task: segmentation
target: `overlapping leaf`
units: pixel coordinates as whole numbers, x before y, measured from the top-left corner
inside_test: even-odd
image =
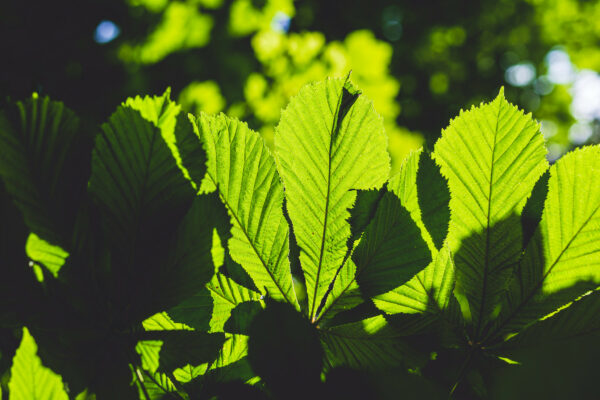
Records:
[[[42,296],[42,289],[37,283],[28,263],[25,246],[29,231],[25,225],[20,211],[13,203],[4,189],[3,181],[0,181],[0,271],[4,277],[0,281],[0,326],[8,326],[13,328],[21,326],[23,319],[28,318],[35,309]]]
[[[297,302],[293,287],[288,255],[289,251],[289,228],[282,211],[283,189],[272,158],[261,137],[255,132],[249,129],[246,124],[222,115],[216,116],[202,115],[192,121],[197,134],[202,142],[208,158],[206,177],[202,187],[206,190],[216,190],[230,214],[232,227],[228,247],[232,260],[243,266],[263,295],[266,291],[272,298],[286,301],[297,306]],[[192,177],[202,175],[194,170],[184,157],[184,163],[188,168]]]
[[[422,150],[412,152],[404,161],[398,174],[390,178],[388,185],[389,190],[398,196],[402,204],[410,213],[412,218],[421,230],[423,238],[428,244],[434,254],[441,248],[448,232],[450,217],[450,211],[449,207],[450,195],[446,180],[442,177],[438,167],[429,154]]]
[[[449,244],[455,258],[458,293],[466,296],[469,306],[462,309],[472,322],[474,334],[479,335],[492,315],[512,268],[518,260],[521,252],[522,239],[520,222],[518,217],[535,183],[547,167],[543,138],[536,123],[505,100],[502,90],[494,101],[461,113],[443,132],[440,140],[436,143],[434,156],[448,182],[451,193],[450,207],[452,211]]]
[[[89,176],[89,166],[92,137],[90,131],[86,129],[75,114],[61,103],[35,94],[24,102],[17,102],[10,108],[0,114],[0,175],[3,179],[7,190],[22,213],[28,228],[43,239],[55,245],[66,246],[71,238],[73,225],[86,189],[86,182]]]
[[[505,100],[502,93],[492,102],[463,113],[444,131],[432,157],[425,150],[412,153],[385,188],[389,166],[382,123],[369,102],[346,80],[329,80],[306,86],[283,113],[275,138],[276,160],[258,135],[236,119],[203,115],[189,121],[169,96],[128,99],[103,126],[94,148],[89,192],[94,203],[81,202],[87,171],[79,164],[87,159],[91,145],[75,116],[58,103],[36,97],[0,117],[0,197],[2,270],[10,272],[11,282],[0,285],[0,324],[21,327],[20,318],[29,318],[43,360],[79,391],[85,387],[105,397],[116,387],[123,397],[132,394],[131,371],[142,397],[159,398],[173,394],[201,398],[218,394],[223,382],[262,380],[273,393],[290,393],[286,382],[313,382],[303,388],[321,387],[321,352],[310,363],[310,380],[284,371],[287,348],[310,337],[313,348],[324,348],[325,370],[341,366],[372,369],[396,366],[421,367],[430,357],[411,347],[408,336],[435,327],[459,356],[468,355],[455,386],[474,377],[471,372],[484,365],[479,354],[495,353],[542,338],[555,338],[598,331],[600,273],[600,146],[589,147],[567,155],[548,170],[539,126]],[[67,398],[60,377],[41,365],[34,340],[26,329],[12,368],[9,386],[11,398]],[[41,303],[44,293],[27,268],[27,255],[56,274],[65,262],[61,277],[71,284],[69,270],[89,273],[73,291]],[[290,266],[304,273],[308,300],[300,312]],[[75,236],[84,235],[95,250],[87,253],[87,242],[64,250],[53,245],[69,242],[76,213],[82,219]],[[257,325],[265,300],[274,308],[283,307],[288,318],[273,315]],[[453,291],[458,297],[471,331],[465,335]],[[62,281],[52,280],[43,289],[54,296]],[[263,365],[268,348],[278,365]],[[270,333],[284,322],[276,346]],[[302,365],[302,345],[291,350]],[[76,185],[74,193],[66,193],[65,184]],[[136,343],[141,360],[136,359],[132,343]],[[89,307],[99,295],[98,307]]]
[[[233,309],[238,305],[244,302],[253,301],[257,301],[261,298],[260,294],[244,287],[222,274],[218,273],[213,278],[207,287],[214,302],[214,307],[210,324],[211,331],[222,331],[226,322],[229,318]]]
[[[103,220],[115,243],[125,251],[144,246],[148,249],[155,234],[173,225],[173,221],[180,221],[193,199],[193,191],[188,182],[182,175],[166,142],[171,124],[165,124],[162,128],[145,119],[142,113],[128,106],[121,106],[117,110],[102,127],[103,132],[97,138],[92,160],[92,175],[90,180],[89,191],[103,212]]]
[[[423,360],[411,349],[409,344],[404,341],[399,333],[391,327],[383,316],[376,316],[360,321],[341,325],[322,331],[320,336],[326,353],[325,357],[328,369],[340,366],[348,366],[354,368],[365,368],[376,370],[399,365],[417,365]]]
[[[600,175],[600,146],[593,146],[576,150],[566,155],[551,167],[548,185],[548,194],[540,224],[527,248],[523,259],[516,270],[504,302],[504,306],[497,322],[496,331],[503,333],[513,332],[569,303],[589,290],[593,290],[600,285],[600,187],[597,180]]]
[[[349,211],[356,198],[356,192],[350,189],[369,189],[381,187],[387,178],[389,171],[389,156],[386,151],[387,143],[381,118],[376,114],[370,101],[361,96],[351,84],[339,79],[318,82],[304,87],[283,112],[275,136],[276,160],[285,188],[287,210],[294,227],[294,233],[301,251],[300,259],[306,282],[310,318],[315,319],[320,304],[347,253],[347,241],[350,236]]]
[[[328,306],[333,305],[342,297],[339,301],[344,301],[343,296],[348,295],[354,297],[354,285],[358,284],[360,292],[365,298],[375,298],[404,284],[423,268],[428,265],[431,260],[431,254],[416,225],[408,212],[401,204],[397,196],[391,192],[386,192],[379,203],[373,219],[365,231],[361,241],[355,249],[350,260],[345,267],[350,271],[355,271],[353,278],[348,280],[341,272],[328,299],[325,310]]]
[[[531,325],[508,340],[502,347],[531,346],[535,346],[545,342],[550,342],[558,340],[572,339],[579,336],[596,333],[600,331],[600,291],[596,290],[587,293],[558,311]]]
[[[109,240],[112,269],[121,276],[112,280],[119,302],[135,304],[128,319],[139,319],[171,306],[201,290],[214,271],[210,252],[214,227],[218,225],[221,215],[218,200],[211,196],[195,197],[193,187],[185,177],[186,171],[180,159],[194,153],[195,149],[187,145],[195,138],[192,127],[180,111],[180,107],[169,101],[168,92],[162,96],[130,99],[114,113],[102,127],[103,133],[98,136],[92,159],[92,173],[89,190],[101,214],[104,231]],[[149,297],[152,292],[161,294]]]
[[[455,272],[452,257],[449,249],[445,246],[436,256],[434,261],[405,284],[393,290],[378,296],[374,299],[375,306],[389,314],[405,313],[409,314],[418,313],[427,313],[436,314],[447,309],[452,299],[452,291],[454,287]]]
[[[23,328],[23,335],[20,347],[18,348],[14,358],[8,385],[11,400],[69,400],[61,377],[48,368],[43,365],[40,359],[37,355],[37,346],[35,340],[30,334],[27,328]]]

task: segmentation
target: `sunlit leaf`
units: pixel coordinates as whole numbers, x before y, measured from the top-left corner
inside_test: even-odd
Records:
[[[502,90],[494,101],[460,113],[443,132],[435,147],[434,157],[448,181],[451,194],[451,218],[449,240],[450,247],[455,259],[457,283],[456,290],[468,300],[468,311],[464,309],[467,319],[472,322],[474,335],[480,335],[485,323],[491,318],[503,289],[521,253],[522,238],[520,221],[518,217],[535,183],[547,167],[544,142],[537,123],[505,100]]]
[[[29,333],[28,328],[23,328],[23,335],[21,343],[14,357],[10,380],[8,386],[11,400],[69,400],[61,377],[48,368],[44,367],[40,359],[37,355],[37,346],[35,340]]]
[[[567,304],[588,291],[600,286],[600,188],[598,181],[600,170],[600,146],[593,146],[576,150],[566,155],[551,167],[548,185],[548,194],[540,224],[527,248],[523,259],[516,270],[508,292],[504,299],[504,305],[495,330],[504,333],[513,332]]]
[[[257,288],[275,299],[285,300],[297,306],[288,259],[289,245],[288,241],[289,229],[281,208],[283,197],[283,189],[276,170],[274,161],[259,135],[248,128],[246,124],[222,115],[212,116],[203,114],[192,121],[208,157],[207,172],[205,180],[205,187],[217,191],[231,217],[232,229],[228,247],[232,259],[243,267],[253,280]],[[190,169],[190,175],[195,176],[200,175],[195,173]]]
[[[294,233],[301,251],[300,258],[305,278],[308,297],[309,316],[314,319],[320,302],[342,263],[347,252],[347,241],[350,236],[349,211],[356,198],[356,189],[371,189],[381,187],[387,178],[389,171],[389,156],[386,151],[387,143],[382,121],[369,100],[362,96],[351,84],[339,79],[318,82],[304,87],[283,112],[275,136],[276,161],[285,189],[287,210],[294,227]]]
[[[375,305],[383,311],[390,314],[403,313],[429,313],[436,314],[447,309],[452,298],[452,292],[454,288],[454,279],[455,271],[451,254],[448,247],[444,247],[437,255],[434,261],[405,284],[387,293],[377,296],[374,300]]]

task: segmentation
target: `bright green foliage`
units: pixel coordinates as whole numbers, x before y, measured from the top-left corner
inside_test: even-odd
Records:
[[[583,148],[568,154],[551,167],[547,199],[540,225],[528,247],[519,266],[516,270],[505,299],[506,303],[499,318],[500,333],[515,331],[546,315],[588,291],[600,287],[600,190],[597,179],[600,171],[600,148],[596,147]]]
[[[346,242],[350,235],[350,226],[346,221],[349,216],[347,209],[353,204],[358,189],[366,190],[380,187],[385,181],[389,172],[389,157],[386,152],[386,140],[381,119],[375,112],[370,102],[359,94],[355,88],[341,80],[328,80],[305,87],[291,102],[284,112],[275,137],[276,158],[286,193],[286,207],[294,227],[294,233],[301,250],[300,259],[306,282],[310,318],[315,319],[318,306],[337,270],[342,263],[346,252]]]
[[[452,196],[450,206],[452,213],[449,242],[454,255],[457,272],[457,290],[469,300],[468,318],[472,321],[477,335],[491,316],[510,273],[510,268],[518,262],[522,242],[519,220],[514,217],[520,213],[536,181],[547,167],[543,138],[536,123],[505,100],[502,90],[498,97],[490,103],[460,114],[443,133],[435,148],[435,157],[448,181]]]
[[[366,298],[375,298],[402,285],[429,264],[431,257],[430,253],[424,240],[419,240],[420,233],[418,228],[401,204],[399,199],[391,192],[386,192],[378,204],[377,210],[359,243],[354,250],[351,258],[340,273],[326,305],[324,311],[341,299],[343,304],[343,297],[351,295],[355,286]],[[346,269],[351,270],[350,274],[346,273]]]
[[[288,257],[288,227],[281,208],[283,197],[283,188],[278,178],[274,161],[259,135],[248,128],[246,124],[220,115],[215,117],[202,115],[193,122],[195,131],[201,140],[208,158],[204,190],[217,191],[231,217],[232,233],[228,246],[232,259],[243,266],[261,292],[267,293],[274,298],[284,300],[296,305]]]
[[[68,255],[63,249],[57,246],[54,246],[37,236],[35,233],[31,233],[28,238],[25,247],[27,255],[30,259],[43,265],[51,272],[54,277],[57,277],[61,267],[63,266]]]
[[[210,322],[210,329],[213,331],[222,331],[226,322],[230,317],[232,309],[243,302],[256,301],[260,300],[260,294],[238,284],[234,281],[223,274],[217,273],[212,280],[207,286],[214,303],[214,307],[212,313],[212,318]]]
[[[215,114],[223,111],[225,105],[225,101],[216,82],[212,81],[205,81],[203,82],[192,82],[181,91],[178,100],[185,109],[190,110],[195,114],[200,114],[200,112],[205,112],[209,114]]]
[[[160,23],[148,36],[142,44],[134,45],[126,43],[120,48],[119,55],[122,60],[130,63],[153,64],[163,59],[171,53],[187,49],[192,49],[205,46],[209,43],[211,30],[213,26],[213,20],[211,16],[199,12],[197,6],[191,2],[171,2],[166,6]]]
[[[283,13],[290,17],[293,17],[295,10],[292,0],[265,0],[262,7],[258,6],[252,0],[236,0],[231,4],[229,27],[230,32],[235,35],[246,35],[256,31],[267,31],[271,29],[271,24],[276,13]]]
[[[342,41],[327,41],[325,36],[320,32],[294,32],[288,34],[272,30],[261,30],[253,37],[252,44],[256,57],[262,64],[262,72],[250,74],[246,81],[244,92],[246,103],[253,115],[261,122],[262,126],[259,131],[269,145],[273,142],[274,127],[280,119],[281,111],[292,97],[305,85],[328,76],[341,76],[351,70],[353,81],[373,103],[378,113],[383,117],[385,129],[389,139],[388,148],[392,161],[392,169],[395,170],[410,151],[419,147],[423,141],[422,136],[397,125],[396,120],[401,110],[396,100],[400,87],[400,82],[390,74],[389,68],[393,53],[393,48],[390,44],[377,39],[370,30],[360,30],[349,33]]]
[[[390,314],[404,313],[408,314],[417,313],[429,313],[436,314],[447,309],[450,305],[455,279],[455,269],[450,251],[446,246],[437,255],[434,261],[424,269],[416,275],[410,281],[394,290],[378,296],[374,300],[377,307],[383,311]]]
[[[512,362],[505,353],[532,342],[598,332],[600,272],[600,147],[588,147],[572,152],[548,168],[543,138],[535,121],[504,100],[502,90],[496,100],[462,113],[445,129],[432,154],[424,150],[412,152],[392,178],[383,121],[370,102],[348,79],[328,79],[305,86],[284,110],[276,131],[273,155],[259,134],[242,122],[221,114],[186,117],[166,93],[162,96],[127,99],[101,127],[93,147],[73,158],[70,151],[84,151],[87,138],[75,116],[60,104],[34,98],[0,114],[0,178],[0,266],[10,282],[0,281],[0,375],[10,371],[9,398],[67,399],[63,380],[74,393],[93,393],[100,398],[246,398],[277,398],[290,394],[302,398],[318,393],[339,394],[338,378],[369,386],[384,371],[398,374],[399,382],[409,382],[408,372],[457,398],[486,397],[486,383],[495,369]],[[37,281],[28,265],[43,264],[50,272]],[[14,344],[14,330],[24,330],[20,346]],[[76,189],[74,193],[62,193],[68,184]],[[4,356],[15,354],[11,368]]]
[[[10,395],[10,400],[68,400],[68,396],[65,390],[61,377],[48,368],[44,366],[37,355],[37,346],[35,340],[30,334],[27,328],[23,328],[23,335],[21,343],[16,352],[11,370],[11,378],[8,386]]]

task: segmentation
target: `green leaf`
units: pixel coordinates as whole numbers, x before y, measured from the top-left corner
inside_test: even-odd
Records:
[[[175,375],[178,381],[186,382],[205,372],[207,363],[213,363],[220,354],[226,339],[224,333],[208,333],[196,331],[184,324],[174,322],[164,311],[149,318],[143,322],[144,331],[138,335],[139,341],[136,346],[136,350],[141,357],[142,366],[145,371],[164,382],[165,378],[156,372]]]
[[[167,227],[172,229],[173,221],[179,222],[193,199],[193,190],[182,175],[168,146],[164,136],[169,135],[144,118],[139,112],[129,107],[120,106],[117,110],[102,127],[103,134],[97,137],[92,160],[92,174],[89,185],[89,191],[102,211],[107,232],[115,245],[123,251],[130,251],[135,248],[147,248],[155,239],[156,233]]]
[[[233,309],[239,304],[250,301],[257,301],[261,298],[260,294],[244,287],[222,274],[216,273],[207,287],[213,299],[214,305],[210,326],[211,332],[222,332],[225,324],[229,318]]]
[[[598,289],[585,294],[573,302],[528,327],[509,339],[501,348],[509,348],[527,346],[536,346],[546,342],[556,342],[557,340],[572,339],[579,336],[595,333],[600,331],[600,291]]]
[[[48,368],[43,366],[40,359],[37,355],[37,345],[27,328],[23,328],[23,335],[22,340],[13,360],[13,364],[11,370],[11,376],[8,386],[11,400],[68,400],[68,396],[65,390],[61,377]]]
[[[205,331],[210,331],[210,322],[213,311],[213,299],[209,290],[205,287],[194,295],[184,300],[174,307],[168,310],[167,314],[176,322],[183,323],[198,330]]]
[[[451,218],[449,240],[450,248],[455,258],[457,283],[456,291],[468,300],[468,310],[464,310],[466,319],[472,323],[475,337],[480,336],[485,324],[493,315],[496,305],[514,266],[520,257],[522,246],[521,224],[518,217],[534,185],[547,166],[543,136],[539,132],[539,126],[530,116],[523,113],[506,101],[502,90],[494,101],[461,113],[442,133],[441,139],[436,143],[434,157],[448,181],[451,194]]]
[[[257,379],[248,361],[247,353],[248,347],[248,336],[242,335],[232,335],[226,334],[227,339],[217,359],[211,366],[209,370],[204,373],[203,378],[194,380],[184,386],[191,398],[200,398],[211,397],[216,394],[226,396],[222,390],[222,384],[228,382],[243,382],[252,381],[256,382]]]
[[[431,255],[426,243],[422,238],[419,229],[396,195],[390,192],[386,192],[380,202],[374,217],[366,229],[360,242],[355,249],[350,260],[346,264],[335,282],[334,287],[327,301],[324,312],[333,305],[337,310],[342,305],[346,307],[352,298],[356,298],[357,289],[366,298],[377,297],[404,284],[423,268],[428,265],[431,260]],[[356,271],[349,275],[347,271]],[[355,285],[354,280],[358,285],[358,289]],[[348,300],[342,297],[349,296]]]
[[[51,272],[54,277],[57,277],[60,270],[69,254],[60,247],[52,245],[35,234],[31,233],[28,238],[25,246],[27,255],[30,259],[43,265]]]
[[[212,381],[223,381],[240,379],[247,380],[255,376],[247,362],[248,346],[248,336],[242,335],[235,335],[226,334],[226,340],[216,360],[207,373]]]
[[[402,163],[399,173],[390,178],[387,188],[399,197],[403,206],[409,213],[421,231],[422,236],[431,250],[434,256],[441,247],[448,231],[450,216],[449,204],[450,195],[447,183],[430,155],[420,149],[410,153]]]
[[[158,266],[151,278],[156,292],[148,304],[160,309],[177,305],[184,306],[180,303],[201,292],[214,274],[215,270],[214,260],[211,253],[213,246],[213,235],[215,230],[222,225],[222,220],[228,218],[217,196],[213,194],[197,196],[194,200],[192,206],[181,222],[170,241],[169,246],[163,245],[168,251],[165,259]],[[199,324],[208,325],[210,318],[210,310],[207,311],[203,321],[199,321],[200,315],[189,316]]]
[[[416,177],[417,196],[421,219],[425,227],[431,238],[436,249],[441,249],[448,232],[450,217],[450,210],[449,206],[450,196],[448,185],[446,181],[441,174],[439,168],[431,158],[429,154],[422,152],[419,157],[418,166],[418,173]]]
[[[261,137],[255,132],[249,129],[246,124],[222,115],[212,116],[203,114],[192,120],[197,134],[201,140],[208,158],[206,177],[202,187],[206,189],[216,190],[231,216],[232,230],[228,245],[231,258],[245,269],[258,289],[263,293],[267,292],[272,298],[286,301],[298,307],[292,283],[292,279],[288,257],[289,249],[289,228],[282,211],[283,189],[273,160]],[[192,177],[200,175],[190,168]]]
[[[178,330],[146,331],[143,335],[144,341],[148,340],[153,341],[161,341],[162,343],[159,354],[160,359],[159,364],[159,370],[171,372],[188,364],[195,365],[200,365],[207,362],[211,362],[215,360],[225,340],[224,334],[220,333],[206,333],[181,329]]]
[[[494,333],[505,334],[517,331],[534,321],[552,312],[590,290],[594,289],[600,285],[600,187],[597,182],[600,175],[600,146],[592,146],[576,150],[566,155],[551,167],[548,185],[548,194],[540,224],[528,246],[521,262],[515,272],[500,315]]]
[[[248,301],[240,304],[231,311],[231,315],[224,327],[224,330],[229,333],[236,334],[241,334],[248,335],[248,330],[250,325],[256,316],[262,309],[261,303],[254,301]]]
[[[300,250],[300,259],[305,278],[308,296],[309,316],[314,320],[319,305],[337,271],[343,262],[347,251],[347,241],[350,236],[349,211],[356,199],[356,189],[366,190],[381,187],[388,177],[390,165],[387,149],[387,141],[381,117],[375,112],[371,102],[357,92],[350,83],[340,79],[332,79],[304,86],[283,112],[275,134],[275,145],[277,166],[285,187],[286,205]]]
[[[171,380],[163,373],[155,372],[157,373],[150,373],[146,371],[139,370],[140,384],[144,384],[145,391],[151,400],[168,399],[174,398],[169,394],[177,391]],[[139,400],[147,400],[143,390],[139,386]],[[135,373],[138,374],[137,370]]]
[[[165,312],[160,312],[150,317],[143,321],[142,325],[146,331],[152,331],[175,330],[187,330],[191,331],[194,329],[185,324],[176,322]]]
[[[381,201],[374,218],[368,227],[353,254],[352,258],[357,267],[356,279],[364,295],[370,297],[374,297],[402,285],[431,262],[431,255],[426,243],[421,237],[419,229],[401,203],[397,196],[388,191]]]
[[[526,248],[533,236],[541,220],[545,201],[547,197],[548,190],[549,170],[548,169],[536,183],[532,192],[521,214],[521,223],[523,231],[523,249]]]
[[[71,238],[74,221],[84,195],[89,174],[90,153],[92,146],[92,137],[75,114],[61,103],[52,101],[47,97],[41,98],[36,94],[24,102],[18,102],[0,114],[0,175],[4,180],[7,191],[23,214],[26,224],[36,235],[55,245],[67,246]]]
[[[194,170],[199,171],[202,175],[205,168],[206,157],[204,152],[197,145],[197,140],[192,127],[185,113],[181,113],[181,106],[170,100],[170,88],[168,88],[162,96],[144,97],[137,96],[134,98],[128,98],[124,105],[135,110],[139,111],[141,116],[150,122],[161,130],[161,135],[171,151],[176,161],[177,165],[187,179],[191,179],[190,174],[184,164],[183,158],[194,165]]]
[[[360,369],[378,370],[401,365],[412,365],[420,362],[419,358],[410,347],[388,323],[384,317],[380,315],[360,321],[337,326],[320,331],[321,341],[325,350],[327,369],[344,366]]]
[[[38,312],[40,302],[43,297],[42,287],[38,283],[32,270],[25,249],[25,244],[30,232],[25,225],[20,211],[13,203],[5,191],[3,183],[0,179],[0,267],[3,277],[0,281],[0,325],[4,327],[21,327],[24,319],[28,318],[34,313]]]
[[[172,150],[177,132],[186,132],[193,136],[192,124],[180,117],[179,108],[171,103],[167,94],[161,97],[128,100],[127,105],[121,106],[102,127],[102,134],[97,137],[92,160],[92,174],[89,186],[89,191],[100,214],[100,219],[110,246],[111,262],[110,291],[116,298],[111,301],[128,306],[123,308],[128,314],[123,317],[128,321],[137,322],[156,312],[173,306],[182,300],[198,292],[209,279],[214,270],[210,252],[214,227],[219,223],[219,214],[215,208],[215,199],[210,196],[195,197],[194,190],[177,164],[177,154]]]
[[[447,309],[451,302],[455,279],[455,270],[451,253],[446,245],[436,256],[434,261],[405,284],[387,293],[380,295],[373,299],[376,306],[383,311],[389,314],[405,313],[409,314],[418,313],[424,313],[437,314]]]
[[[362,303],[364,300],[356,281],[356,266],[350,257],[360,238],[363,233],[376,214],[377,208],[387,191],[383,188],[379,190],[361,190],[357,191],[357,197],[355,205],[350,211],[350,217],[349,219],[351,234],[347,241],[348,248],[346,254],[343,265],[338,269],[337,274],[334,279],[330,284],[328,292],[326,292],[316,313],[317,317],[317,321],[327,320],[335,316],[337,313],[349,310]],[[299,263],[299,251],[295,256]],[[306,293],[305,286],[303,293]]]

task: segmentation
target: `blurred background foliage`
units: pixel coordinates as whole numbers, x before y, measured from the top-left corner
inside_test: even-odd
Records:
[[[60,100],[95,121],[102,121],[126,96],[161,93],[170,85],[176,98],[191,112],[224,112],[245,120],[271,144],[280,111],[303,84],[329,76],[344,76],[352,69],[352,79],[374,102],[375,108],[384,118],[395,169],[410,149],[433,144],[448,121],[462,109],[494,97],[500,86],[505,85],[507,98],[538,118],[547,141],[551,161],[575,146],[600,141],[600,95],[600,2],[589,0],[492,0],[453,2],[427,0],[418,2],[371,0],[367,2],[344,2],[309,0],[60,0],[34,3],[11,0],[0,3],[0,53],[3,57],[0,90],[2,98],[24,98],[34,90]]]

